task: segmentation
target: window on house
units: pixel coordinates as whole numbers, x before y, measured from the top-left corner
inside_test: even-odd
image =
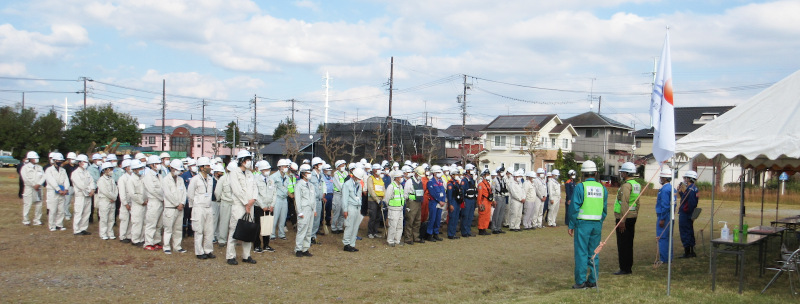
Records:
[[[641,148],[641,146],[642,142],[639,140],[638,139],[635,143],[636,148]]]
[[[527,146],[527,136],[517,135],[515,136],[514,137],[514,146],[520,147],[524,147]]]
[[[506,145],[506,136],[496,135],[494,137],[494,146],[497,147],[505,147]]]
[[[514,163],[513,168],[514,166],[514,171],[516,171],[520,169],[525,170],[526,170],[526,165],[521,163]]]
[[[569,143],[570,143],[569,139],[562,139],[562,148],[565,149],[569,149]]]
[[[546,148],[549,142],[546,137],[540,137],[539,142],[541,146]]]
[[[589,138],[598,137],[599,135],[599,130],[595,129],[586,129],[585,132],[585,137]]]
[[[556,146],[557,148],[556,139],[556,138],[551,138],[551,147],[555,148]]]
[[[148,144],[153,144],[157,143],[155,141],[155,136],[148,136]]]

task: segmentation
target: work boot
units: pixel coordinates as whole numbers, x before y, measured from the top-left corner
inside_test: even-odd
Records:
[[[690,247],[684,247],[684,253],[682,256],[678,257],[678,258],[682,259],[691,257],[690,256]]]
[[[692,258],[697,257],[694,246],[690,246],[692,247],[689,247],[689,256],[687,257]]]
[[[444,240],[437,235],[434,235],[433,238],[434,239],[437,241],[441,241]]]

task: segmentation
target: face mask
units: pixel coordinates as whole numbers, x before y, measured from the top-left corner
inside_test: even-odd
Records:
[[[443,177],[442,176],[442,173],[436,173],[436,177],[439,178]]]
[[[76,162],[76,160],[72,159],[70,160],[70,164],[74,165]]]
[[[345,167],[340,167],[339,170],[341,172],[345,172]]]
[[[143,170],[138,171],[137,173],[139,176],[143,176],[145,171]]]
[[[283,173],[287,173],[288,172],[288,168],[283,168],[281,170]]]
[[[270,171],[268,170],[265,170],[261,171],[261,174],[266,177],[267,176],[269,176]]]
[[[380,173],[379,175],[381,179],[382,178],[384,177],[384,173]]]
[[[88,167],[88,163],[85,162],[81,164],[81,166],[83,169],[87,169]]]
[[[248,169],[252,170],[253,166],[252,168],[252,161],[248,160],[246,161],[245,161],[244,165],[246,169]]]
[[[160,164],[157,164],[156,169],[158,171],[164,170],[163,169],[164,167]]]
[[[198,168],[195,166],[191,166],[193,167],[190,167],[191,172],[196,173],[198,173]]]
[[[164,160],[162,163],[163,166],[168,166],[169,164],[169,160]]]
[[[406,174],[407,178],[412,178],[413,177],[413,173],[408,173]]]
[[[180,171],[175,170],[171,170],[171,174],[173,177],[176,176],[180,175]]]
[[[112,161],[111,163],[114,167],[118,167],[117,166],[118,163],[116,161]]]
[[[111,170],[107,170],[105,173],[106,176],[112,176],[112,172],[114,171]]]
[[[101,166],[102,164],[102,160],[98,160],[94,163],[98,166]]]

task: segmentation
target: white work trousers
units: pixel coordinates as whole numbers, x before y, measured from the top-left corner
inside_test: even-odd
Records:
[[[144,243],[144,227],[145,217],[147,209],[146,205],[133,204],[130,211],[131,223],[131,230],[130,234],[132,243]]]
[[[533,212],[535,204],[534,200],[526,200],[526,201],[523,205],[523,211],[524,209],[522,220],[522,227],[527,229],[533,227]]]
[[[110,238],[114,238],[113,228],[115,221],[114,215],[115,211],[115,202],[109,202],[108,200],[102,199],[103,200],[98,199],[97,206],[99,217],[99,237],[101,238],[105,237]]]
[[[511,199],[510,207],[509,224],[509,229],[520,229],[520,225],[522,214],[523,203],[517,200]]]
[[[132,224],[131,217],[131,211],[128,210],[124,204],[120,206],[119,217],[118,216],[119,222],[119,234],[120,240],[131,239]]]
[[[229,219],[229,228],[226,249],[226,259],[235,259],[237,255],[236,254],[235,242],[239,242],[233,239],[233,235],[237,224],[239,219],[240,219],[245,215],[246,211],[245,206],[237,203],[231,205],[231,215]],[[242,242],[242,259],[245,260],[249,258],[251,254],[252,242]],[[253,209],[251,208],[250,213],[252,217],[253,214]]]
[[[220,203],[216,201],[211,201],[212,216],[213,236],[212,234],[213,239],[212,241],[219,239],[218,235],[219,229],[219,221]]]
[[[344,226],[343,243],[345,245],[356,246],[357,234],[360,226],[363,219],[363,215],[361,215],[360,210],[361,206],[346,206],[343,211],[348,213],[348,215],[345,219],[343,225]]]
[[[313,212],[304,212],[298,211],[298,217],[297,232],[295,244],[295,252],[299,251],[303,252],[307,251],[310,247],[311,243],[311,238],[313,234],[313,222],[315,218]],[[304,213],[302,219],[299,215],[300,213]]]
[[[162,217],[163,209],[163,201],[154,199],[150,199],[147,204],[145,219],[145,246],[150,245],[155,245],[161,243],[162,239],[161,231],[163,227]]]
[[[91,196],[85,196],[80,193],[76,193],[75,196],[74,209],[72,221],[73,221],[73,232],[76,233],[87,230],[88,228],[91,211]]]
[[[163,212],[162,221],[164,230],[163,233],[163,250],[166,251],[178,250],[182,249],[181,243],[182,241],[182,227],[184,214],[184,210],[177,210],[177,208],[164,208]]]
[[[537,200],[538,203],[535,205],[534,210],[534,227],[538,228],[542,228],[543,226],[543,218],[544,202],[540,200]]]
[[[276,196],[274,204],[274,220],[272,233],[270,237],[273,239],[276,237],[276,230],[277,232],[277,237],[282,238],[286,238],[285,233],[286,219],[288,211],[288,201],[287,197],[282,197]]]
[[[63,227],[63,223],[65,216],[65,211],[64,206],[65,196],[52,192],[47,195],[48,221],[48,225],[50,229],[55,229],[58,227]]]
[[[344,211],[342,207],[342,192],[334,192],[332,206],[331,229],[333,231],[342,231],[344,228],[344,222],[345,220],[343,214]]]
[[[551,202],[548,207],[549,208],[547,221],[549,226],[556,226],[556,221],[558,214],[560,202],[560,198],[558,197],[554,197],[556,198],[551,198]]]
[[[23,224],[28,224],[31,222],[30,217],[30,210],[33,206],[34,209],[33,224],[41,224],[42,210],[42,202],[38,192],[31,187],[25,186],[23,194]]]
[[[194,247],[195,255],[200,255],[213,253],[213,241],[215,228],[214,223],[214,215],[213,208],[194,206],[192,209],[192,227],[194,231]]]
[[[227,243],[230,224],[231,213],[231,209],[232,203],[224,201],[219,204],[219,218],[216,235],[218,243],[221,245],[225,245]]]
[[[402,236],[403,230],[403,206],[388,206],[388,222],[387,241],[390,245],[393,244],[400,244]]]

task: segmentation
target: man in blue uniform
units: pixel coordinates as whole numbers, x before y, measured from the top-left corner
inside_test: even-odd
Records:
[[[568,234],[574,238],[574,251],[575,265],[574,274],[575,284],[571,288],[576,289],[592,288],[596,286],[597,274],[596,270],[599,266],[599,255],[590,261],[600,242],[601,236],[602,224],[607,214],[607,200],[608,192],[606,188],[595,179],[597,169],[595,163],[591,161],[587,161],[583,163],[581,169],[585,182],[576,185],[572,200],[569,224]],[[587,267],[590,274],[587,279]]]
[[[692,216],[698,204],[699,194],[696,185],[697,173],[694,171],[688,171],[683,175],[684,181],[679,187],[679,191],[678,192],[681,198],[681,203],[679,209],[679,228],[681,240],[684,247],[685,253],[679,258],[692,258],[697,256],[694,250],[695,241]]]
[[[474,165],[468,163],[465,167],[466,171],[461,181],[462,194],[465,206],[461,213],[461,235],[464,237],[472,237],[471,226],[474,219],[474,214],[478,197],[477,184],[473,176],[475,169]]]
[[[428,206],[428,225],[427,229],[428,237],[428,241],[434,242],[443,240],[438,235],[440,226],[442,210],[446,205],[445,192],[444,184],[442,179],[443,173],[442,168],[437,165],[431,166],[431,172],[435,175],[427,182],[427,187],[430,198]]]
[[[672,187],[671,183],[672,177],[672,171],[668,168],[663,168],[660,174],[660,182],[662,186],[658,193],[655,209],[657,215],[656,234],[659,251],[659,258],[662,263],[668,263],[668,257],[672,258],[672,254],[669,250],[669,235],[664,231],[668,231],[672,222],[670,219],[670,207],[672,191]]]

